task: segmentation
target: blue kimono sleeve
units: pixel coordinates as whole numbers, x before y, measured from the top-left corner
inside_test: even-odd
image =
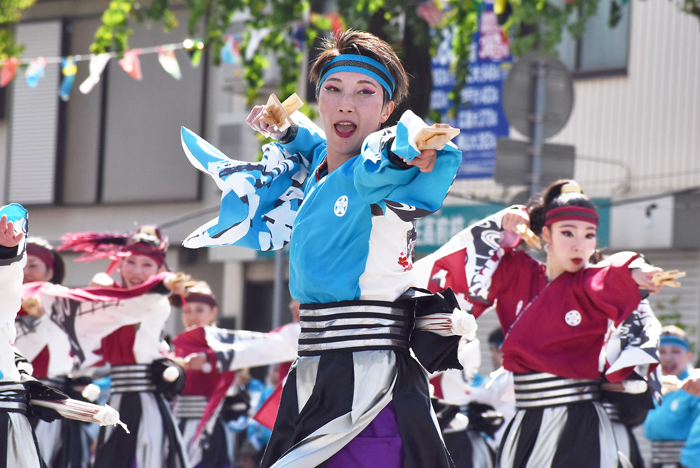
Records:
[[[387,208],[404,221],[412,221],[439,210],[452,184],[462,159],[462,153],[454,144],[448,143],[443,150],[437,151],[437,158],[432,172],[422,172],[415,166],[406,167],[400,163],[402,159],[411,160],[420,153],[415,146],[415,137],[418,130],[427,126],[421,119],[411,112],[407,110],[396,127],[382,130],[368,136],[363,144],[361,153],[354,165],[354,181],[356,189],[366,202],[378,205],[386,213]]]
[[[700,468],[700,397],[696,402],[692,412],[695,417],[684,446],[681,452],[681,464],[686,467],[691,468]]]
[[[287,153],[297,155],[304,159],[308,163],[307,166],[313,169],[318,163],[317,159],[320,153],[319,149],[325,148],[326,142],[326,138],[325,134],[322,130],[303,114],[297,111],[291,116],[296,124],[290,128],[287,134],[277,142]]]
[[[184,240],[184,246],[188,248],[210,247],[221,245],[235,245],[264,251],[280,249],[289,242],[293,222],[303,198],[303,185],[308,174],[308,161],[298,154],[290,154],[278,142],[263,146],[263,158],[256,162],[233,160],[193,132],[183,127],[181,134],[183,150],[193,166],[211,177],[222,192],[219,216],[197,229]]]

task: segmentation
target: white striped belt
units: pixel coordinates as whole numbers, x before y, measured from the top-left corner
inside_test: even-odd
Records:
[[[602,405],[608,415],[608,416],[611,421],[611,422],[615,422],[619,423],[621,422],[620,418],[620,414],[618,409],[617,406],[611,403],[607,402],[603,402]]]
[[[202,419],[206,407],[208,403],[207,397],[198,395],[178,395],[174,408],[174,414],[177,419]]]
[[[521,409],[556,406],[584,401],[598,400],[600,395],[600,382],[596,380],[563,378],[549,373],[531,373],[529,374],[514,374],[514,385],[517,409]]]
[[[680,464],[680,457],[681,451],[685,445],[685,441],[651,441],[652,463],[657,464],[657,463],[662,464],[668,463],[669,464]]]
[[[112,366],[110,371],[111,383],[111,393],[141,392],[152,392],[156,390],[153,378],[150,364],[134,364],[130,365],[126,365]]]
[[[312,356],[341,351],[357,351],[387,349],[406,351],[409,347],[409,339],[413,324],[412,310],[405,309],[392,302],[364,301],[347,301],[329,304],[319,304],[301,305],[300,310],[301,331],[298,352],[299,356]]]
[[[0,382],[0,412],[14,412],[26,414],[27,406],[27,391],[23,384],[15,382]]]

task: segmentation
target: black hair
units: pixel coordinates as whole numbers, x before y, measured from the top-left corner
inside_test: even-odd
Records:
[[[50,252],[54,258],[53,275],[49,281],[54,284],[62,284],[65,276],[65,263],[62,258],[62,257],[46,239],[39,237],[31,237],[27,239],[27,244],[33,244]]]
[[[408,87],[409,79],[400,60],[389,44],[370,33],[349,29],[323,41],[321,48],[322,52],[313,64],[309,73],[309,79],[317,88],[325,66],[332,59],[342,54],[354,54],[367,56],[383,64],[395,80],[395,88],[391,99],[384,89],[384,105],[391,100],[397,107],[408,95]]]
[[[567,206],[576,206],[589,208],[595,210],[595,207],[591,200],[584,194],[579,192],[568,192],[562,193],[562,187],[569,184],[578,185],[575,181],[562,179],[553,183],[542,193],[537,195],[529,201],[527,207],[530,218],[530,228],[536,235],[540,235],[545,224],[547,212],[552,209]]]
[[[501,345],[503,343],[504,339],[504,334],[501,328],[500,327],[495,329],[488,335],[488,343]]]
[[[62,284],[65,276],[65,264],[60,254],[59,255],[56,251],[52,251],[54,258],[53,276],[50,282],[54,284]]]

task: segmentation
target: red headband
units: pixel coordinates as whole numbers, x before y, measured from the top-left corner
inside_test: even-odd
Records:
[[[151,246],[147,244],[138,242],[125,246],[122,251],[117,255],[120,257],[127,257],[133,255],[141,255],[149,257],[158,263],[158,266],[162,266],[165,262],[165,252],[156,247]]]
[[[121,259],[134,255],[142,255],[150,258],[155,261],[158,265],[160,267],[164,265],[166,260],[165,251],[144,243],[138,242],[121,247],[121,251],[114,253],[110,252],[109,257],[112,261],[105,271],[109,276],[116,271],[120,264]]]
[[[545,226],[549,226],[555,222],[567,220],[574,220],[590,222],[591,223],[598,227],[599,221],[598,213],[592,208],[577,206],[564,206],[549,210],[546,214]]]
[[[37,257],[43,261],[46,264],[48,268],[53,269],[55,264],[55,258],[53,252],[47,249],[36,244],[27,244],[27,255],[31,255]]]
[[[186,303],[198,302],[202,303],[207,304],[213,307],[218,307],[216,300],[211,296],[205,294],[199,293],[190,293],[185,295]]]

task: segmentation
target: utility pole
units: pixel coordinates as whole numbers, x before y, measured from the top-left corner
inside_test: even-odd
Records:
[[[542,168],[542,156],[544,141],[544,126],[546,83],[546,73],[547,73],[545,60],[541,57],[534,62],[532,68],[535,79],[534,94],[534,112],[532,116],[532,129],[531,133],[532,145],[532,162],[530,192],[531,197],[535,196],[540,190],[540,184]]]
[[[273,329],[280,327],[283,323],[282,315],[284,291],[283,284],[284,286],[284,268],[285,262],[284,247],[275,251],[275,269],[273,295],[273,303],[272,326]]]

